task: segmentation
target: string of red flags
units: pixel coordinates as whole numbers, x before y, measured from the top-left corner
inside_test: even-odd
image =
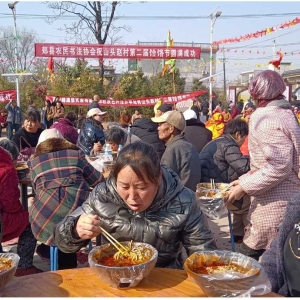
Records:
[[[296,18],[290,21],[288,21],[280,25],[275,26],[266,28],[266,29],[261,30],[254,33],[247,34],[239,37],[233,38],[224,39],[219,41],[214,41],[213,43],[214,45],[218,45],[230,43],[236,43],[240,42],[247,41],[254,38],[258,38],[271,33],[282,29],[291,27],[296,25],[300,23],[300,20],[297,16]]]

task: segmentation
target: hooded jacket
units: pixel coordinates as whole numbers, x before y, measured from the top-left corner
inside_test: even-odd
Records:
[[[153,145],[153,146],[159,155],[160,159],[161,158],[165,150],[165,146],[163,142],[159,139],[158,134],[158,124],[151,121],[153,120],[145,118],[139,118],[141,119],[136,119],[134,123],[131,127],[131,133],[137,136],[144,142]]]
[[[142,212],[133,212],[130,209],[117,193],[115,180],[109,178],[107,181],[96,186],[85,203],[72,214],[68,216],[56,227],[55,234],[55,244],[64,252],[75,252],[89,242],[75,237],[73,231],[78,218],[82,213],[98,215],[102,224],[103,228],[113,235],[117,240],[122,241],[132,240],[138,242],[143,242],[153,245],[158,251],[158,260],[156,264],[157,267],[165,267],[182,268],[182,263],[179,258],[181,251],[181,244],[185,247],[188,255],[196,251],[203,250],[212,250],[217,248],[212,234],[208,228],[205,217],[196,203],[195,194],[188,189],[184,188],[177,175],[171,170],[162,166],[162,182],[152,203],[148,209]],[[108,243],[102,235],[102,244]]]
[[[100,122],[98,122],[91,118],[87,118],[83,124],[81,129],[79,135],[77,142],[77,146],[79,146],[86,155],[90,155],[92,148],[93,150],[94,143],[100,142],[103,146],[105,143],[105,137],[104,133],[103,128]]]
[[[212,133],[210,130],[206,129],[204,123],[202,122],[197,121],[197,119],[189,119],[191,120],[186,120],[185,136],[186,140],[194,145],[199,153],[200,153],[203,148],[206,144],[212,140]]]
[[[103,176],[86,161],[84,153],[75,145],[63,139],[57,138],[51,138],[39,144],[36,148],[35,154],[29,163],[31,170],[31,179],[36,195],[30,210],[30,218],[32,231],[36,239],[48,245],[52,245],[52,238],[55,225],[59,223],[68,213],[72,212],[84,202],[88,196],[89,192],[89,187],[97,184],[103,180]]]
[[[2,220],[3,232],[2,243],[17,237],[22,233],[29,224],[29,216],[28,211],[25,210],[20,201],[20,191],[18,187],[18,183],[19,181],[16,169],[14,168],[12,159],[9,153],[0,146],[0,209]]]
[[[60,118],[57,123],[55,123],[49,128],[54,128],[60,131],[64,138],[70,142],[76,145],[78,138],[78,133],[73,124],[71,121],[65,118]]]

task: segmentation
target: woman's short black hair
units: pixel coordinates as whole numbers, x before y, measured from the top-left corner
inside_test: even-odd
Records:
[[[0,142],[0,147],[1,147],[11,154],[13,160],[17,160],[19,154],[19,150],[16,144],[12,141],[8,139],[1,139]]]
[[[242,137],[248,135],[248,126],[246,122],[240,119],[232,119],[234,120],[230,120],[225,127],[224,132],[222,133],[226,134],[235,135],[238,131]]]
[[[140,180],[144,182],[148,179],[151,183],[157,183],[160,175],[161,170],[160,165],[160,160],[158,155],[156,151],[152,145],[145,143],[141,141],[137,141],[130,144],[124,147],[120,152],[113,170],[112,172],[112,176],[116,181],[120,171],[127,166],[131,167],[134,172]]]
[[[69,113],[65,114],[65,118],[67,119],[73,123],[77,120],[77,117],[75,112],[74,111],[70,111],[72,112],[67,112]]]
[[[24,119],[27,120],[35,122],[41,122],[41,117],[40,113],[37,109],[33,108],[32,108],[27,111],[25,116]]]
[[[116,143],[114,144],[120,145],[118,144],[123,144],[125,143],[124,138],[125,140],[125,132],[122,128],[115,126],[108,130],[106,134],[106,141]]]

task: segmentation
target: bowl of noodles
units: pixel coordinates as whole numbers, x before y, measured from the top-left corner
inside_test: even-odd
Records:
[[[17,254],[13,253],[0,253],[0,291],[2,291],[7,284],[13,277],[17,268],[19,261],[20,257]]]
[[[136,286],[144,278],[150,274],[156,263],[158,256],[157,250],[152,246],[145,243],[134,242],[121,242],[122,245],[129,249],[128,253],[118,251],[112,244],[105,244],[94,248],[89,254],[88,260],[91,268],[100,278],[102,282],[103,282],[117,288],[131,288]]]
[[[184,267],[190,279],[197,283],[204,293],[209,297],[234,297],[243,295],[250,291],[251,291],[250,295],[263,295],[271,291],[270,283],[266,275],[261,268],[260,264],[255,260],[240,253],[227,251],[216,251],[202,251],[196,252],[187,258],[184,264]]]

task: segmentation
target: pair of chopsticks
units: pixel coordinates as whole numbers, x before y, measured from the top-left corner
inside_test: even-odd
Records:
[[[215,189],[215,183],[213,178],[210,178],[211,189]]]
[[[123,252],[128,253],[129,253],[129,249],[124,246],[120,243],[111,235],[103,228],[100,226],[99,226],[105,236],[114,247],[123,254],[125,253]]]

